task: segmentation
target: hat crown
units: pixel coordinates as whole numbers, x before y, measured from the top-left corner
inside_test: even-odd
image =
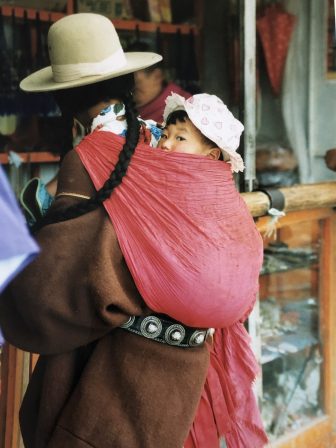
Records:
[[[48,45],[49,55],[51,66],[40,69],[29,75],[21,81],[20,88],[25,91],[32,92],[52,91],[77,87],[91,84],[131,73],[148,67],[162,60],[162,56],[149,52],[132,52],[124,53],[118,35],[111,21],[106,17],[99,14],[89,13],[77,13],[61,18],[50,27],[48,35]]]
[[[48,48],[51,65],[56,65],[99,62],[111,56],[121,49],[121,45],[116,31],[111,21],[107,18],[98,14],[88,13],[80,13],[64,17],[55,23],[50,27],[48,34]]]
[[[121,46],[119,38],[115,29],[111,21],[102,15],[87,13],[69,15],[55,23],[50,29],[48,35],[48,46],[53,78],[55,82],[59,82],[73,81],[85,77],[95,75],[102,75],[116,69],[123,68],[127,63],[126,57]]]

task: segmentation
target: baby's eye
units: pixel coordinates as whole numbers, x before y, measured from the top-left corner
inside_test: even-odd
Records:
[[[177,135],[176,140],[180,141],[184,141],[186,139],[184,137],[178,136]]]
[[[162,133],[161,135],[161,139],[165,139],[168,138],[166,134]]]

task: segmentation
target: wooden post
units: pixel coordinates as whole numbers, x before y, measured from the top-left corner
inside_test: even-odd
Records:
[[[7,401],[8,389],[8,377],[9,357],[9,353],[8,346],[4,345],[2,349],[1,356],[1,368],[0,387],[1,385],[0,392],[0,446],[3,447],[5,446],[6,422]]]
[[[6,381],[6,418],[4,424],[4,448],[12,448],[13,438],[13,434],[14,418],[16,417],[14,413],[15,403],[15,381],[16,359],[16,349],[9,345],[5,345],[5,355],[7,371],[5,372],[7,376]]]
[[[336,215],[334,215],[322,223],[322,254],[320,268],[320,294],[322,307],[321,312],[321,336],[324,352],[324,368],[323,372],[324,392],[324,402],[326,414],[331,416],[333,446],[336,446],[336,343],[336,327],[335,323],[336,315],[336,304],[335,300],[336,282],[336,254],[335,250],[336,238]]]
[[[243,45],[244,57],[243,70],[244,68],[244,124],[245,128],[244,137],[244,157],[246,168],[244,176],[246,191],[252,191],[256,177],[255,153],[256,149],[256,101],[255,97],[256,87],[256,0],[244,0],[244,7]]]
[[[73,14],[74,12],[74,0],[67,0],[66,14],[69,15],[69,14]]]
[[[1,389],[0,412],[0,448],[24,448],[20,430],[18,417],[21,404],[24,394],[26,390],[31,372],[31,354],[18,349],[6,343],[1,356]]]

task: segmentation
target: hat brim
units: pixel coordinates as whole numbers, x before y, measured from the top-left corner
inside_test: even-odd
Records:
[[[64,82],[55,82],[53,78],[52,70],[51,66],[38,70],[22,80],[19,87],[24,91],[29,92],[42,92],[53,91],[72,88],[92,84],[97,82],[124,75],[149,67],[161,61],[162,60],[162,56],[158,54],[149,52],[130,52],[124,53],[127,61],[125,66],[114,71],[100,75],[87,76],[70,81]]]

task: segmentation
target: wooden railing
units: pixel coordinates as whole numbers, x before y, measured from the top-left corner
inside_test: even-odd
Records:
[[[336,182],[326,182],[322,183],[301,185],[283,188],[279,188],[279,191],[283,193],[285,202],[284,212],[287,212],[305,210],[310,210],[315,208],[334,207],[336,206]],[[249,193],[243,193],[242,196],[246,203],[253,217],[259,217],[267,215],[270,208],[270,200],[267,194],[261,191],[257,191]]]

